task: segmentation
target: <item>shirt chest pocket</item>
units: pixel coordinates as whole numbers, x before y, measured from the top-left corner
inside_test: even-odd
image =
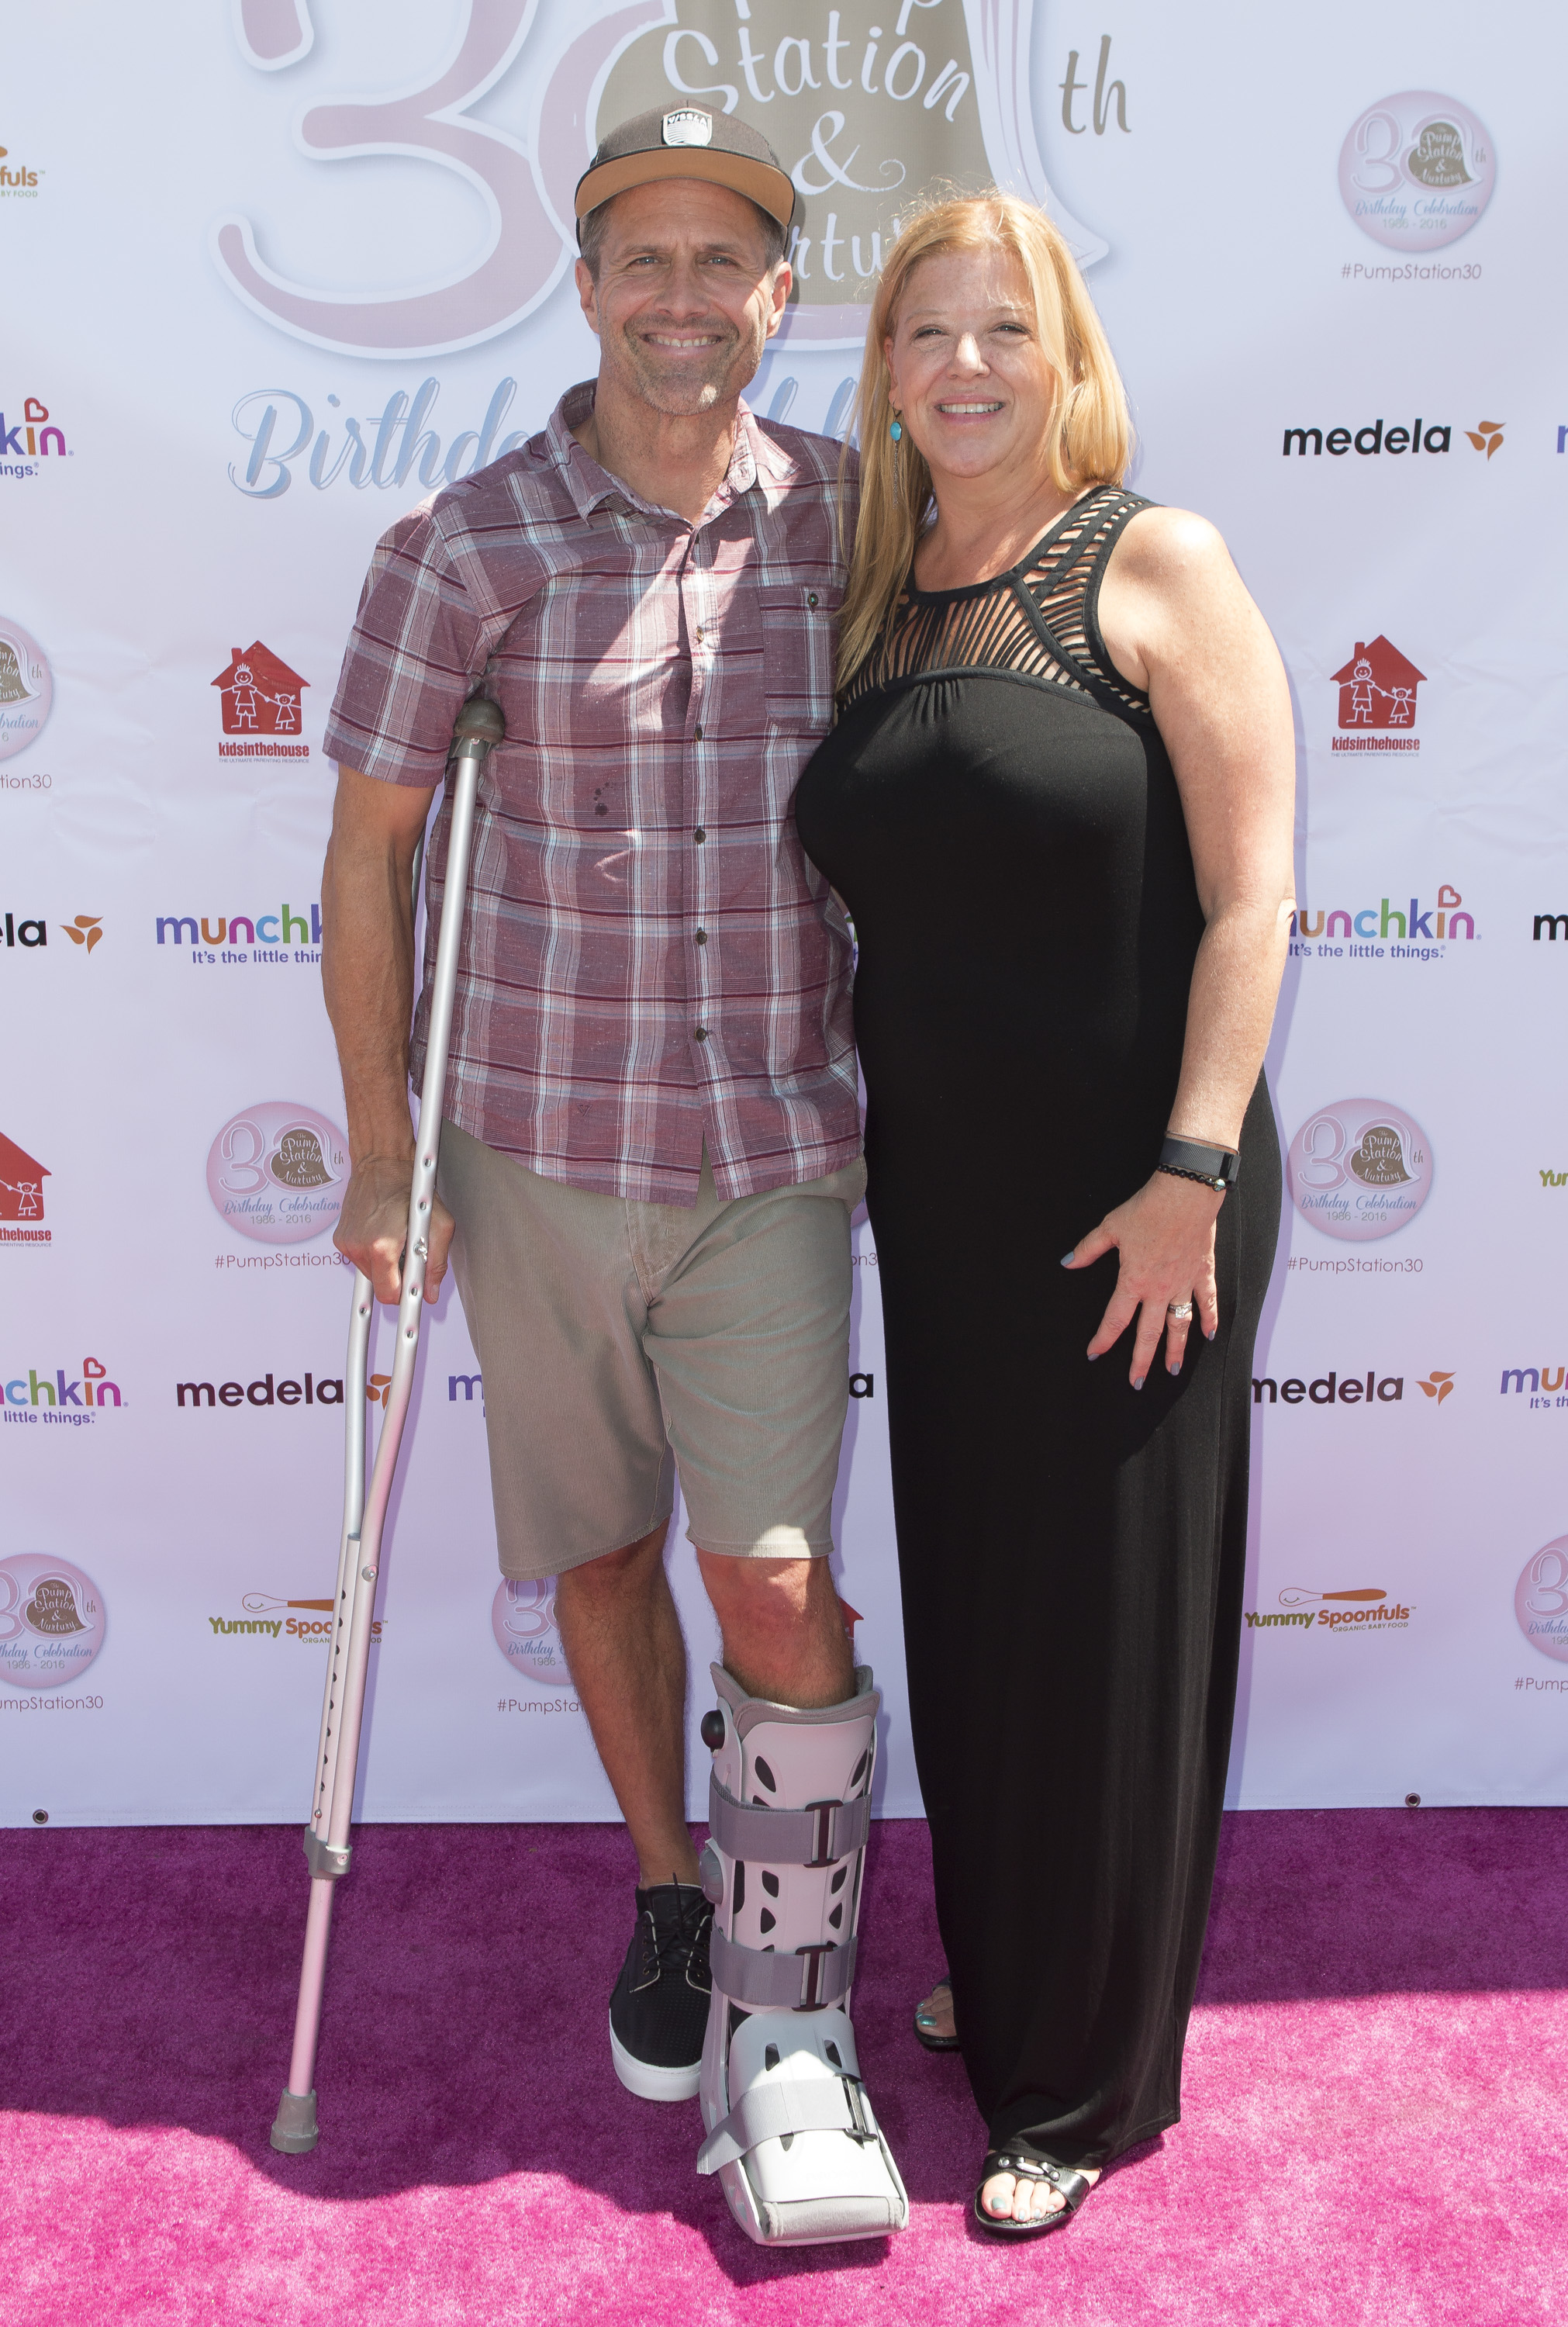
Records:
[[[843,593],[839,587],[805,584],[764,591],[761,595],[763,681],[767,717],[771,726],[819,737],[831,726],[834,708],[836,630]]]

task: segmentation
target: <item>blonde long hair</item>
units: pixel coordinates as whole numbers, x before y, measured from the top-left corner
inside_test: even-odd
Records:
[[[884,350],[912,271],[923,259],[947,251],[1001,248],[1017,258],[1029,287],[1037,331],[1058,388],[1046,429],[1049,473],[1061,491],[1076,493],[1091,485],[1122,481],[1132,453],[1133,434],[1123,384],[1081,276],[1061,235],[1041,210],[1016,196],[992,192],[934,201],[905,222],[885,264],[872,308],[857,400],[860,480],[859,509],[839,632],[837,682],[841,690],[876,643],[908,575],[917,544],[929,521],[933,492],[929,470],[907,431],[897,444],[889,435],[891,377]]]

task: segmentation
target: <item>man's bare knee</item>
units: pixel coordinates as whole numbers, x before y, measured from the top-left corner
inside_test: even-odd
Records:
[[[585,1606],[621,1597],[628,1592],[644,1588],[661,1572],[667,1521],[635,1543],[620,1547],[564,1572],[556,1581],[556,1600]]]

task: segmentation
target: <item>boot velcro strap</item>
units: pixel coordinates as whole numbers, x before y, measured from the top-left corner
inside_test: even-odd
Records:
[[[858,1939],[853,1936],[842,1945],[826,1944],[807,1946],[791,1953],[755,1949],[731,1939],[715,1927],[710,1938],[709,1960],[714,1986],[732,2002],[753,2007],[815,2008],[840,2002],[852,1986]]]
[[[805,2132],[844,2132],[858,2142],[875,2140],[878,2132],[869,2100],[858,2079],[842,2076],[781,2080],[751,2086],[706,2138],[698,2154],[697,2170],[705,2175],[742,2157],[763,2140]]]
[[[866,1794],[849,1801],[826,1801],[793,1810],[741,1803],[722,1786],[714,1771],[710,1778],[709,1826],[714,1842],[733,1859],[771,1864],[830,1865],[865,1845],[869,1834],[870,1799]]]

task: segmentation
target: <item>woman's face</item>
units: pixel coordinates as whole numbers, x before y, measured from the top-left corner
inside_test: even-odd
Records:
[[[1022,487],[1044,471],[1044,436],[1055,394],[1055,374],[1039,341],[1026,277],[1016,257],[1006,250],[961,250],[931,256],[912,269],[884,352],[891,377],[891,400],[935,478],[974,478],[1015,471]]]

